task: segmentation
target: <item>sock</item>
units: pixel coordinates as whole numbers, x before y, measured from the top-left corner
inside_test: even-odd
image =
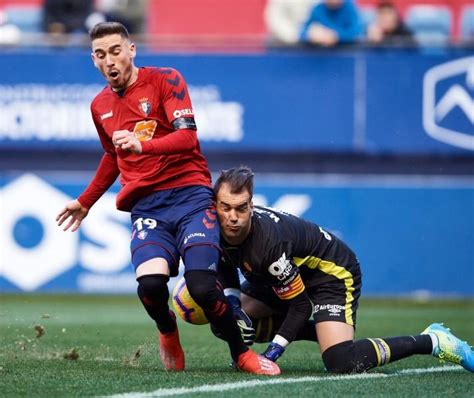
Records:
[[[415,354],[431,354],[432,348],[431,336],[426,335],[420,335],[416,336],[408,336],[385,338],[371,338],[360,340],[354,342],[348,341],[337,344],[327,349],[322,355],[325,366],[328,371],[338,373],[349,373],[364,372],[373,368],[408,357]]]
[[[215,273],[208,271],[194,270],[186,272],[185,277],[187,286],[191,296],[203,309],[207,318],[212,325],[218,332],[221,338],[225,340],[228,344],[233,360],[237,361],[238,356],[249,349],[244,343],[241,336],[240,330],[234,318],[232,310],[222,290],[217,288],[217,282]]]
[[[175,318],[170,313],[168,304],[169,294],[167,283],[169,279],[168,275],[156,274],[151,275],[147,275],[137,278],[138,284],[137,293],[148,314],[155,322],[161,334],[172,333],[177,328]]]

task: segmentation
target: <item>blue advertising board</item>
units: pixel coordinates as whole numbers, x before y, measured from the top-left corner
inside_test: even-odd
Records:
[[[363,50],[334,52],[273,52],[243,55],[180,55],[141,53],[137,59],[137,65],[171,66],[181,70],[189,85],[203,150],[262,151],[329,151],[333,152],[431,154],[474,154],[474,56],[467,51],[456,50],[433,54],[407,50],[375,51]],[[0,94],[0,148],[34,148],[49,147],[100,148],[89,113],[89,102],[104,85],[103,79],[94,67],[86,50],[41,50],[30,52],[14,51],[2,52]]]
[[[421,294],[474,296],[474,182],[472,178],[451,177],[383,176],[372,177],[332,175],[319,178],[301,175],[257,175],[254,203],[282,209],[317,223],[342,238],[357,254],[363,269],[363,295]],[[115,210],[116,185],[95,204],[77,233],[65,232],[56,226],[55,217],[66,202],[79,195],[89,181],[88,173],[64,173],[41,174],[0,174],[0,292],[20,291],[102,293],[134,293],[137,287],[129,256],[130,223],[129,214]]]

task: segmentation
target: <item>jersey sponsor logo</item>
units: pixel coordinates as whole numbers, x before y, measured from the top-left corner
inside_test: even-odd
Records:
[[[133,132],[136,138],[141,141],[147,141],[152,139],[157,126],[157,122],[154,120],[148,120],[144,121],[136,122]]]
[[[151,104],[148,100],[148,98],[143,98],[139,100],[139,109],[148,117],[151,111]]]
[[[322,311],[328,311],[330,316],[338,316],[341,312],[345,310],[345,306],[341,305],[333,304],[325,304],[319,305],[319,304],[314,306],[314,313],[316,313]]]
[[[194,116],[194,113],[192,109],[188,108],[186,109],[176,110],[173,112],[173,116],[174,118],[178,118],[184,116]]]
[[[184,242],[184,244],[187,244],[190,239],[198,237],[201,238],[205,238],[206,236],[205,234],[200,232],[195,232],[197,233],[192,233],[185,237]]]
[[[103,120],[109,118],[113,116],[113,112],[112,110],[108,112],[101,115],[100,116],[101,120]]]
[[[276,261],[269,266],[268,269],[269,273],[274,276],[278,277],[279,280],[281,276],[286,274],[286,276],[290,275],[292,266],[291,268],[290,260],[286,258],[286,253],[283,253],[281,257]]]

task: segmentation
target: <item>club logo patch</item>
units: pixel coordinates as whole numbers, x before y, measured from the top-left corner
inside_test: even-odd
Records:
[[[148,100],[148,98],[143,98],[139,100],[139,106],[140,110],[144,113],[147,118],[151,111],[151,104]]]
[[[137,233],[137,237],[141,240],[147,239],[146,238],[148,234],[149,233],[145,230],[142,230]]]

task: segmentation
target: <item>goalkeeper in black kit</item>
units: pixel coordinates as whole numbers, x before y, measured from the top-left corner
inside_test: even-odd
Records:
[[[246,328],[241,328],[247,343],[268,341],[269,345],[263,354],[268,359],[276,362],[294,340],[312,340],[318,342],[326,370],[335,373],[352,373],[363,372],[417,354],[428,354],[460,365],[474,373],[474,355],[469,345],[456,337],[441,324],[435,323],[427,327],[421,334],[386,338],[367,338],[354,341],[354,332],[358,302],[361,288],[361,272],[357,258],[350,248],[338,238],[317,225],[286,213],[269,208],[253,206],[253,172],[245,166],[222,171],[215,185],[217,213],[221,227],[221,247],[223,252],[219,269],[220,279],[225,293],[233,304],[235,313],[242,319],[247,314],[250,318]],[[242,272],[246,282],[240,284],[237,269]]]

